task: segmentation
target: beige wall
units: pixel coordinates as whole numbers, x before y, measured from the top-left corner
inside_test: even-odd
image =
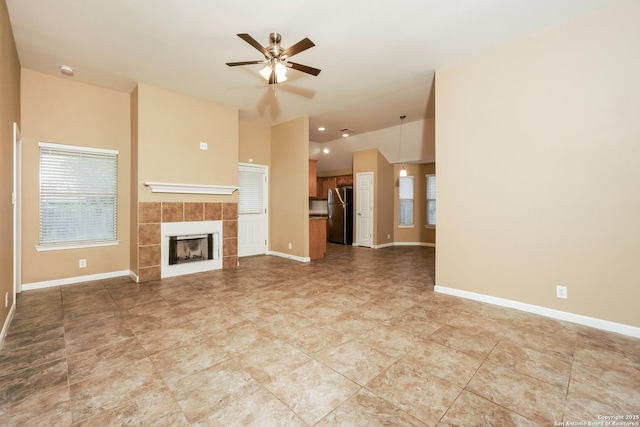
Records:
[[[23,148],[23,237],[22,243],[23,284],[94,274],[128,270],[129,259],[130,167],[130,115],[128,94],[75,82],[71,79],[54,77],[22,68],[21,85],[21,105]],[[118,239],[121,244],[114,246],[37,252],[35,248],[39,242],[39,150],[38,145],[40,141],[119,150],[118,167]],[[77,262],[82,258],[87,259],[87,267],[80,269]]]
[[[628,325],[640,327],[640,220],[640,119],[640,25],[640,2],[633,0],[620,1],[514,43],[482,53],[468,61],[437,71],[436,129],[438,172],[437,285],[498,297]],[[568,286],[568,300],[556,299],[555,285]]]
[[[18,58],[5,2],[0,0],[0,176],[0,302],[0,330],[4,324],[13,302],[13,206],[11,202],[13,189],[13,122],[20,124],[20,66]],[[4,297],[7,292],[9,296],[9,305],[5,308]]]
[[[353,152],[354,196],[354,213],[357,212],[357,179],[356,177],[358,173],[373,172],[374,197],[373,216],[373,245],[375,246],[393,242],[394,234],[393,218],[394,206],[393,200],[394,192],[393,165],[389,164],[384,156],[376,149],[371,149]],[[354,228],[357,227],[357,222],[354,217]],[[354,229],[354,235],[358,234]]]
[[[270,165],[271,155],[271,127],[240,120],[239,125],[239,138],[238,161],[242,163],[252,163],[262,165]]]
[[[381,245],[394,240],[394,166],[390,164],[381,152],[376,149],[377,171],[374,178],[375,197],[374,198],[376,220],[374,230],[374,245]]]
[[[237,191],[230,195],[216,195],[173,193],[152,193],[146,182],[227,186],[238,187],[239,123],[237,109],[217,104],[201,99],[138,83],[137,87],[131,94],[132,118],[132,174],[134,185],[132,189],[132,230],[130,268],[141,282],[159,279],[161,274],[161,244],[160,227],[162,222],[172,222],[214,220],[223,220],[223,268],[237,267]],[[200,150],[201,141],[209,145],[207,150]]]
[[[270,210],[270,250],[305,258],[309,256],[308,199],[308,156],[309,146],[308,135],[309,131],[308,118],[306,116],[272,127],[271,131]],[[292,249],[288,249],[288,243],[292,243]]]
[[[427,164],[406,164],[407,175],[414,177],[414,199],[413,210],[414,226],[410,228],[399,227],[399,174],[403,164],[394,164],[394,236],[394,242],[418,243],[435,244],[435,227],[425,227],[426,221],[426,180],[425,176],[428,174],[435,174],[435,163],[429,163]]]
[[[237,186],[238,140],[238,113],[237,109],[212,103],[204,100],[146,85],[139,84],[137,90],[138,121],[137,126],[138,135],[137,140],[138,159],[137,170],[137,189],[139,202],[170,201],[237,202],[237,192],[230,196],[193,195],[152,193],[143,182],[157,182],[233,186]],[[205,142],[209,145],[207,152],[199,149],[200,142]]]

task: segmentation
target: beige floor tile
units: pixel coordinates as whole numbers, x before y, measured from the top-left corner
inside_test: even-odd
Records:
[[[503,367],[488,359],[480,368],[465,389],[542,425],[551,425],[556,421],[562,420],[565,401],[566,387],[555,386]]]
[[[302,420],[311,425],[316,423],[358,391],[360,387],[356,384],[317,361],[312,360],[269,384],[266,387],[298,415]]]
[[[583,364],[582,362],[574,362],[571,373],[571,380],[569,386],[569,394],[580,400],[587,400],[585,399],[579,399],[579,396],[587,397],[591,400],[603,403],[612,407],[618,408],[620,414],[629,414],[638,412],[640,409],[640,387],[638,387],[638,373],[634,376],[629,376],[624,367],[621,371],[607,367]]]
[[[10,373],[0,377],[0,408],[4,408],[8,405],[14,404],[33,395],[56,389],[67,384],[68,378],[68,368],[66,359],[62,358],[54,361],[48,362]]]
[[[234,401],[254,392],[260,388],[259,383],[246,372],[238,363],[231,360],[226,360],[203,370],[192,374],[179,380],[171,386],[172,392],[188,420],[192,423],[207,418],[212,414],[221,410]]]
[[[108,372],[121,365],[129,364],[148,356],[136,338],[131,338],[116,343],[99,347],[80,353],[73,354],[68,356],[69,382],[74,383],[84,380],[94,375],[99,375]]]
[[[233,401],[218,412],[212,414],[207,418],[197,423],[198,426],[224,427],[237,425],[246,426],[274,426],[301,427],[308,426],[296,414],[279,400],[272,394],[264,388],[260,388],[254,392],[241,397],[237,400]]]
[[[357,338],[358,341],[390,356],[396,358],[401,357],[421,341],[415,336],[399,329],[388,326],[381,325],[370,330]]]
[[[421,341],[403,358],[403,362],[415,366],[419,369],[445,380],[459,387],[464,388],[483,362],[483,358],[474,357],[451,348],[429,340]]]
[[[136,409],[136,418],[143,418],[146,411],[157,411],[157,403],[161,401],[162,405],[171,401],[170,393],[149,359],[145,358],[131,363],[104,370],[84,380],[70,384],[70,398],[74,424],[75,423],[103,414],[108,413],[116,408],[133,404]],[[137,402],[149,402],[149,408],[145,408],[143,404]]]
[[[420,421],[428,425],[435,425],[460,393],[463,389],[432,375],[427,373],[419,367],[407,362],[402,359],[368,383],[366,388],[377,395],[395,405]]]
[[[521,347],[506,341],[497,344],[489,356],[490,359],[501,366],[505,367],[539,380],[564,388],[568,387],[572,364],[562,359],[532,350],[525,347]]]
[[[333,411],[319,422],[316,427],[342,426],[365,427],[383,427],[394,426],[422,427],[427,426],[388,401],[379,397],[365,389],[362,389]]]
[[[437,427],[456,427],[479,426],[520,427],[535,427],[540,425],[518,414],[465,390],[460,395],[449,409],[445,415],[437,425]]]
[[[429,340],[450,347],[467,354],[475,358],[483,358],[487,356],[499,341],[500,337],[481,328],[468,328],[445,325],[429,336]]]
[[[351,380],[363,386],[383,371],[396,362],[397,358],[393,357],[381,352],[362,342],[352,340],[333,348],[326,348],[315,355],[315,358]]]
[[[244,351],[235,355],[243,367],[257,380],[264,385],[272,382],[305,364],[311,360],[310,356],[295,348],[284,341],[277,339],[264,338],[253,343]]]

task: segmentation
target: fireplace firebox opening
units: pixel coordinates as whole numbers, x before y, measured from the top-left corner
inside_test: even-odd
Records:
[[[175,236],[169,236],[169,265],[173,265],[201,261],[209,260],[213,259],[213,233],[208,234]]]

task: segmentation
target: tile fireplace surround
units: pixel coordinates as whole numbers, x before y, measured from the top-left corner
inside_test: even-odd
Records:
[[[161,223],[166,222],[214,221],[223,220],[223,269],[233,268],[237,267],[237,203],[182,202],[139,202],[138,207],[138,268],[136,273],[140,282],[159,280],[161,276]]]

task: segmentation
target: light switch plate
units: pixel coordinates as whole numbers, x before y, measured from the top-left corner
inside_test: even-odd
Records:
[[[200,150],[208,150],[208,143],[204,142],[200,142]]]

